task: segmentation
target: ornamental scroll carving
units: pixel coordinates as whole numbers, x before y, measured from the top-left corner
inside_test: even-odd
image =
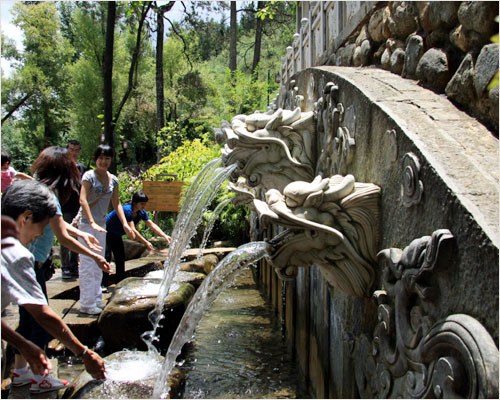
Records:
[[[254,206],[257,211],[262,226],[272,223],[288,228],[270,241],[276,249],[271,256],[271,262],[282,279],[293,278],[296,267],[318,265],[323,275],[331,285],[350,295],[357,296],[369,296],[375,273],[373,268],[377,251],[380,187],[367,183],[357,183],[352,175],[343,176],[337,175],[329,178],[316,177],[312,182],[296,181],[286,186],[282,192],[273,188],[266,192],[266,201],[254,200]]]
[[[498,369],[499,353],[494,341],[483,326],[476,319],[464,314],[455,314],[434,322],[430,311],[439,291],[430,284],[433,270],[447,261],[453,244],[453,235],[444,229],[415,240],[403,250],[392,248],[381,251],[378,255],[379,264],[383,269],[383,290],[375,291],[374,297],[378,305],[378,322],[371,338],[361,335],[353,352],[356,374],[356,381],[361,398],[498,398]]]
[[[403,166],[402,187],[401,191],[402,195],[402,204],[406,207],[410,207],[417,204],[421,201],[424,189],[423,182],[419,179],[420,175],[420,162],[417,156],[412,153],[407,153],[403,158]]]

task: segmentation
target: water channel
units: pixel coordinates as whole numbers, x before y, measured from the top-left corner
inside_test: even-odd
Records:
[[[177,398],[310,398],[292,355],[288,351],[282,335],[280,322],[259,290],[253,278],[251,269],[246,268],[236,277],[234,283],[222,292],[201,319],[195,332],[194,339],[188,347],[183,364],[179,367],[186,377],[185,386]]]

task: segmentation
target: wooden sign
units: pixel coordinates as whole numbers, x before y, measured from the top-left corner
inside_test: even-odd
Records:
[[[183,182],[177,181],[143,181],[143,192],[147,195],[149,199],[146,205],[145,209],[149,211],[163,211],[178,212],[180,209],[179,202],[183,185]]]

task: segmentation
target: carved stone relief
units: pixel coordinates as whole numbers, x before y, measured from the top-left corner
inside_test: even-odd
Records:
[[[271,257],[271,262],[283,279],[294,275],[295,267],[306,267],[312,265],[318,265],[322,273],[331,285],[350,295],[359,296],[369,296],[375,273],[373,267],[377,251],[380,187],[367,183],[357,183],[352,175],[343,176],[337,175],[329,178],[316,177],[312,182],[296,181],[289,184],[281,191],[273,189],[266,191],[266,201],[254,200],[254,205],[263,226],[270,223],[280,225],[289,229],[272,239],[275,250]]]
[[[355,363],[356,381],[361,398],[498,398],[498,369],[499,353],[494,341],[483,326],[472,317],[462,314],[454,314],[436,322],[430,315],[439,292],[437,287],[432,286],[432,274],[434,269],[448,261],[453,243],[453,237],[450,231],[443,229],[413,241],[403,250],[392,248],[381,251],[378,255],[379,264],[383,269],[383,290],[376,291],[373,296],[378,305],[378,322],[371,338],[363,335],[357,340],[353,355]]]
[[[413,153],[407,153],[403,158],[402,185],[401,194],[402,192],[402,204],[406,207],[410,207],[417,204],[421,201],[424,189],[423,182],[419,179],[420,171],[420,163],[418,157]]]
[[[216,130],[216,138],[219,143],[226,143],[222,153],[222,159],[225,165],[238,165],[230,178],[234,181],[241,176],[246,178],[248,185],[252,187],[260,187],[268,190],[273,188],[281,190],[289,183],[299,179],[309,181],[314,178],[313,160],[316,158],[313,152],[315,140],[315,130],[312,112],[302,112],[299,106],[292,111],[279,109],[275,112],[259,113],[248,115],[236,115],[230,123],[223,121],[220,129]]]
[[[338,86],[332,82],[328,82],[324,87],[323,94],[315,104],[314,113],[317,124],[317,131],[323,133],[318,136],[319,157],[316,166],[316,174],[324,176],[329,176],[335,174],[347,174],[348,166],[352,161],[355,147],[355,140],[349,129],[344,123],[345,112],[344,105],[338,102]]]
[[[396,162],[398,157],[397,136],[396,130],[395,129],[391,129],[386,131],[385,136],[387,143],[388,141],[388,146],[387,150],[390,157],[389,156],[389,160],[392,162]]]

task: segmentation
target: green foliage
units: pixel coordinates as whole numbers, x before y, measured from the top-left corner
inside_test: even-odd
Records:
[[[22,104],[23,118],[23,123],[30,133],[30,143],[37,147],[39,151],[46,146],[60,143],[62,139],[62,134],[67,131],[67,114],[68,105],[67,88],[70,80],[67,71],[67,65],[73,55],[73,50],[68,41],[63,38],[59,29],[60,22],[55,4],[51,2],[42,2],[30,5],[22,3],[15,3],[12,8],[13,22],[23,30],[24,36],[23,44],[25,49],[20,58],[21,63],[17,68],[13,79],[18,83],[14,85],[18,90],[18,95],[13,97],[18,99],[27,95],[31,96]],[[6,106],[12,108],[12,103]]]
[[[163,68],[166,126],[158,132],[156,118],[156,74],[155,67],[154,16],[151,12],[146,23],[150,29],[144,32],[137,68],[134,72],[134,87],[115,127],[115,147],[119,171],[133,162],[148,170],[142,175],[135,177],[127,173],[119,173],[121,201],[128,201],[134,192],[142,188],[143,179],[154,179],[157,173],[177,173],[178,179],[189,183],[208,161],[220,156],[220,147],[213,142],[212,128],[220,125],[221,119],[230,120],[237,114],[246,114],[267,108],[267,97],[279,87],[269,77],[278,73],[286,45],[290,43],[295,27],[293,2],[265,2],[265,8],[257,17],[264,18],[260,63],[254,75],[250,75],[255,37],[256,4],[245,4],[246,10],[241,9],[238,33],[238,70],[231,73],[228,68],[229,20],[223,17],[229,2],[196,1],[190,3],[184,19],[168,31],[164,46]],[[81,163],[91,165],[95,147],[99,144],[102,128],[103,102],[102,60],[105,44],[107,2],[78,2],[17,2],[12,8],[14,22],[23,30],[25,50],[18,53],[12,40],[2,35],[2,55],[13,63],[14,74],[9,77],[2,77],[2,114],[7,114],[23,97],[28,99],[2,126],[2,146],[12,154],[14,166],[21,171],[29,173],[29,166],[45,145],[65,145],[68,139],[77,139],[82,143]],[[118,2],[113,57],[113,111],[117,109],[127,86],[130,63],[135,44],[138,14],[148,2]],[[239,237],[245,228],[248,211],[228,205],[214,233]],[[172,214],[160,213],[159,226],[171,230],[174,220]],[[221,16],[218,22],[203,16],[209,10]],[[216,202],[230,195],[224,187]],[[145,167],[162,158],[160,162],[149,169]],[[125,151],[121,143],[128,143]]]
[[[31,174],[30,169],[32,163],[38,155],[38,153],[35,148],[23,140],[26,135],[24,129],[18,127],[8,122],[2,125],[2,149],[8,152],[12,160],[12,164],[16,170],[29,174]]]
[[[236,246],[243,244],[249,241],[249,223],[250,211],[247,206],[234,206],[230,201],[220,214],[218,223],[215,226],[212,236],[218,235],[222,240],[229,240]],[[216,202],[218,204],[227,199],[234,197],[236,194],[228,190],[225,184],[219,192]]]
[[[152,167],[143,174],[143,180],[155,180],[157,174],[176,174],[179,181],[188,181],[196,176],[201,169],[210,161],[220,156],[220,147],[215,142],[211,142],[207,140],[194,139],[193,141],[186,141],[179,147],[161,160],[159,164]]]

